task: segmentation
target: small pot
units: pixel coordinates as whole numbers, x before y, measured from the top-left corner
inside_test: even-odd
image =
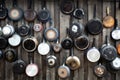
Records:
[[[74,39],[78,37],[82,34],[83,29],[83,25],[80,23],[75,23],[75,22],[71,24],[69,30],[69,34],[70,38]]]
[[[38,23],[34,25],[33,28],[34,31],[39,32],[43,30],[43,27],[41,23]]]
[[[83,9],[79,8],[81,9],[77,8],[76,8],[73,13],[73,16],[78,19],[82,19],[84,16],[85,15]]]
[[[94,70],[95,75],[98,77],[104,77],[107,71],[106,70],[105,66],[100,64],[95,66],[93,72]]]
[[[4,59],[9,62],[13,62],[16,61],[17,57],[17,54],[15,50],[13,49],[9,49],[11,48],[7,49],[6,49],[4,53]]]
[[[57,53],[61,51],[62,47],[60,43],[59,43],[57,39],[57,43],[54,43],[52,47],[54,52]]]
[[[89,44],[89,41],[87,36],[83,35],[75,39],[74,44],[76,48],[80,50],[84,50],[88,48]]]
[[[65,1],[67,0],[62,0],[60,7],[61,8],[61,12],[67,15],[73,14],[71,13],[73,12],[75,7],[74,2],[75,1],[69,0]]]
[[[13,35],[15,31],[13,26],[8,24],[6,24],[3,28],[2,30],[3,34],[3,36],[8,37],[12,36]]]
[[[23,24],[18,28],[18,32],[20,36],[24,36],[28,35],[28,34],[30,30],[28,25]]]
[[[27,37],[29,38],[25,38],[22,43],[22,45],[25,51],[30,52],[31,52],[35,51],[38,45],[38,42],[36,38],[34,37]]]
[[[113,70],[120,70],[120,58],[118,57],[116,57],[111,63],[110,61],[110,65]]]
[[[48,66],[52,68],[53,67],[57,64],[56,63],[57,58],[53,55],[49,55],[48,57],[47,55],[47,62]]]
[[[13,34],[15,35],[11,35],[13,36],[9,38],[8,41],[9,44],[14,47],[18,46],[21,42],[22,39],[21,39],[20,35],[16,34]]]

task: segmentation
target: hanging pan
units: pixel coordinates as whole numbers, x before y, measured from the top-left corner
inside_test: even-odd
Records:
[[[38,20],[41,22],[45,23],[50,20],[50,13],[46,7],[46,0],[43,0],[42,6],[42,10],[38,12]]]
[[[55,66],[57,63],[57,58],[58,57],[54,56],[53,52],[54,53],[51,49],[50,55],[48,56],[47,57],[47,63],[50,68],[55,67]]]
[[[23,16],[23,10],[21,8],[17,6],[17,0],[13,0],[13,8],[11,8],[8,12],[8,16],[11,20],[15,21],[19,21]]]
[[[61,2],[60,9],[61,7],[61,12],[67,15],[72,14],[72,12],[73,12],[75,7],[74,2],[73,0],[62,0]]]
[[[15,50],[11,48],[9,48],[5,50],[4,53],[4,59],[9,62],[13,62],[16,61],[17,57],[17,54]]]
[[[90,48],[87,52],[87,59],[91,62],[96,62],[100,59],[100,55],[101,55],[99,51],[95,46],[95,41],[96,43],[95,38],[93,38],[92,48]]]
[[[66,27],[66,33],[67,37],[62,40],[61,44],[62,48],[67,49],[69,49],[73,47],[73,43],[74,44],[72,39],[68,37],[69,31],[68,27],[67,29]]]
[[[41,32],[43,29],[42,23],[36,23],[35,25],[34,23],[33,30],[36,32]]]
[[[106,11],[107,16],[105,18],[104,16],[103,23],[104,27],[109,28],[113,27],[114,26],[114,22],[115,22],[113,17],[109,15],[110,11],[109,6],[108,8],[107,6]]]
[[[31,36],[32,37],[28,37],[23,40],[22,45],[25,51],[30,52],[32,52],[36,50],[38,43],[37,39],[36,38]]]
[[[77,38],[78,37],[82,34],[83,29],[83,25],[80,23],[73,22],[70,26],[69,29],[69,36],[73,39]]]
[[[32,54],[34,53],[29,53],[31,59],[30,60],[30,64],[27,65],[25,71],[26,75],[30,77],[34,77],[38,74],[39,70],[38,65],[34,63],[33,64],[32,58]]]
[[[8,13],[8,11],[6,7],[5,6],[5,1],[7,0],[1,0],[0,3],[0,18],[1,20],[6,18]]]
[[[27,0],[28,2],[28,9],[24,12],[24,16],[25,20],[29,22],[34,21],[37,15],[36,11],[31,8],[33,1],[34,0]]]
[[[99,64],[95,66],[93,70],[96,76],[99,77],[104,77],[105,76],[107,71],[105,66],[100,63]]]
[[[93,11],[94,15],[93,14],[94,18],[88,21],[86,25],[86,29],[90,34],[95,35],[96,35],[102,32],[103,28],[102,21],[101,23],[100,18],[99,20],[96,16],[96,5],[94,5],[94,13]]]
[[[63,65],[59,66],[58,71],[58,75],[59,77],[64,79],[69,77],[70,75],[70,71],[69,67],[65,65],[65,60],[66,60],[64,56],[63,61]]]
[[[76,56],[74,56],[74,52],[73,48],[71,48],[70,55],[66,60],[66,63],[68,67],[72,70],[77,70],[80,66],[80,61],[78,57]]]
[[[115,19],[115,26],[116,28],[111,31],[111,35],[112,39],[116,40],[120,40],[120,29],[118,25],[118,21],[119,20]]]
[[[106,45],[103,45],[100,50],[101,54],[101,55],[105,60],[110,61],[114,60],[117,56],[117,52],[116,48],[109,43],[108,36],[106,36]]]
[[[45,36],[46,40],[51,41],[56,41],[59,36],[58,31],[55,27],[54,29],[54,27],[53,23],[54,25],[53,21],[50,20],[50,27],[46,29],[45,28],[44,34],[44,38]]]
[[[10,45],[14,47],[19,46],[19,45],[21,42],[22,38],[19,36],[21,35],[19,35],[16,33],[14,34],[9,38],[8,39],[9,46]]]

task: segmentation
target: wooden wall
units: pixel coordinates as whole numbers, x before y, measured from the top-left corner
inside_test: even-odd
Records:
[[[39,74],[35,77],[33,78],[29,78],[26,74],[18,75],[13,73],[12,71],[12,67],[13,63],[6,62],[4,59],[0,60],[0,80],[120,80],[120,71],[116,72],[118,73],[113,73],[107,72],[107,74],[106,76],[102,78],[98,78],[94,75],[93,71],[93,67],[98,63],[91,63],[87,60],[85,55],[85,51],[83,51],[77,50],[75,47],[75,52],[74,50],[75,55],[79,57],[81,61],[81,67],[77,70],[72,72],[70,77],[66,79],[60,79],[57,74],[57,69],[62,63],[62,59],[65,53],[68,57],[69,55],[69,50],[67,50],[61,49],[63,50],[59,53],[54,55],[58,58],[58,61],[56,67],[52,68],[49,68],[46,63],[46,56],[43,56],[39,55],[37,51],[34,52],[33,61],[38,65],[40,70]],[[101,19],[106,15],[106,6],[109,6],[110,8],[110,15],[114,16],[117,15],[116,16],[119,21],[119,27],[120,25],[120,10],[118,10],[118,2],[116,2],[116,13],[114,11],[114,2],[113,2],[109,0],[102,0],[104,1],[98,0],[79,0],[79,7],[84,9],[85,15],[84,19],[80,20],[77,20],[72,17],[69,16],[62,13],[61,12],[59,7],[60,3],[60,0],[47,0],[47,7],[51,14],[52,19],[54,20],[55,26],[60,32],[60,42],[64,37],[65,39],[66,35],[65,31],[66,27],[69,27],[69,25],[72,21],[81,22],[84,26],[87,22],[87,21],[93,18],[93,5],[96,4],[97,4],[97,17]],[[95,37],[97,39],[97,43],[96,44],[98,48],[104,43],[105,37],[106,34],[110,34],[110,31],[113,29],[111,28],[104,28],[101,34],[92,36],[94,35],[87,34],[89,38],[90,42],[90,47],[92,42],[93,37]],[[20,46],[19,46],[15,48],[20,56],[21,55],[23,60],[28,64],[30,59],[29,58],[28,53],[24,51],[24,49]],[[34,9],[37,11],[41,10],[41,0],[34,0]],[[25,10],[27,9],[26,4],[27,4],[27,0],[18,0],[18,3],[21,8]],[[40,32],[34,32],[34,35],[38,40],[40,43],[42,39],[41,39],[42,37]],[[8,9],[12,7],[12,0],[6,0],[6,5],[8,8]],[[9,22],[15,26],[15,27],[19,27],[20,24],[21,26],[21,21],[15,23],[11,21]],[[4,26],[5,25],[7,20],[2,20],[2,25],[0,26]],[[114,46],[117,43],[119,43],[119,41],[116,42],[111,40],[111,42]],[[34,23],[39,23],[39,21],[35,20]],[[26,24],[29,24],[27,21]]]

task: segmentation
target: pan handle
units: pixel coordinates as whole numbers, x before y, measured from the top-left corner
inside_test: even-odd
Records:
[[[108,16],[110,12],[110,9],[107,5],[106,10],[107,16]]]
[[[92,47],[96,47],[95,46],[96,39],[94,37],[93,40]]]
[[[93,18],[96,18],[96,4],[94,4],[93,16]]]

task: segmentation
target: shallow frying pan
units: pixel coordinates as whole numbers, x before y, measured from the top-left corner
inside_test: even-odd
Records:
[[[74,39],[78,37],[82,34],[83,29],[83,25],[81,23],[77,23],[75,22],[71,24],[69,28],[69,36],[73,39]]]
[[[61,7],[61,12],[67,15],[72,14],[72,12],[73,12],[75,7],[74,2],[73,0],[62,0],[61,2],[60,9]]]
[[[66,63],[71,70],[76,70],[80,67],[80,63],[81,63],[78,57],[76,56],[74,56],[74,52],[72,48],[70,52],[70,56],[66,59]]]
[[[24,12],[24,16],[25,20],[27,20],[29,22],[34,21],[37,15],[36,11],[31,8],[32,4],[32,1],[34,0],[28,0],[28,9]]]
[[[8,16],[11,20],[15,21],[19,21],[23,16],[23,10],[19,7],[17,7],[17,0],[13,0],[13,8],[11,8],[8,12]]]
[[[105,66],[100,63],[99,64],[95,66],[93,70],[96,76],[99,77],[104,77],[105,76],[107,71]]]
[[[95,35],[96,35],[102,32],[103,28],[103,26],[101,20],[96,17],[96,5],[94,5],[94,18],[88,21],[86,25],[86,29],[90,34]]]
[[[81,8],[76,8],[73,13],[73,16],[78,19],[82,19],[84,16],[85,15],[83,9]]]
[[[5,49],[7,47],[8,43],[7,39],[1,36],[0,37],[0,49]]]
[[[73,43],[74,44],[72,39],[68,37],[69,31],[68,27],[67,29],[66,27],[66,33],[67,37],[62,40],[61,44],[62,48],[67,49],[69,49],[73,47]]]
[[[89,44],[89,41],[87,36],[85,35],[83,35],[75,39],[74,44],[76,48],[80,50],[84,50],[88,48]]]
[[[58,71],[58,75],[59,77],[64,79],[69,77],[70,75],[70,71],[69,67],[65,65],[65,57],[63,60],[63,65],[59,66]]]
[[[109,7],[107,7],[106,10],[107,15],[108,16],[104,17],[103,22],[104,27],[109,28],[113,27],[114,26],[114,22],[115,22],[113,17],[109,15],[110,11]]]
[[[90,48],[87,52],[87,59],[91,62],[96,62],[100,59],[100,55],[101,55],[99,51],[95,46],[95,41],[96,43],[95,38],[93,38],[92,48]]]
[[[15,50],[11,48],[9,48],[5,50],[4,53],[4,59],[9,62],[13,62],[16,61],[17,57],[17,54]]]
[[[8,11],[6,7],[5,6],[5,0],[1,0],[0,3],[0,19],[5,19],[7,17]]]
[[[101,54],[101,55],[105,60],[110,61],[114,60],[117,56],[117,51],[115,47],[111,45],[110,44],[108,38],[108,36],[106,36],[106,43],[107,41],[106,45],[103,45],[100,50]]]

